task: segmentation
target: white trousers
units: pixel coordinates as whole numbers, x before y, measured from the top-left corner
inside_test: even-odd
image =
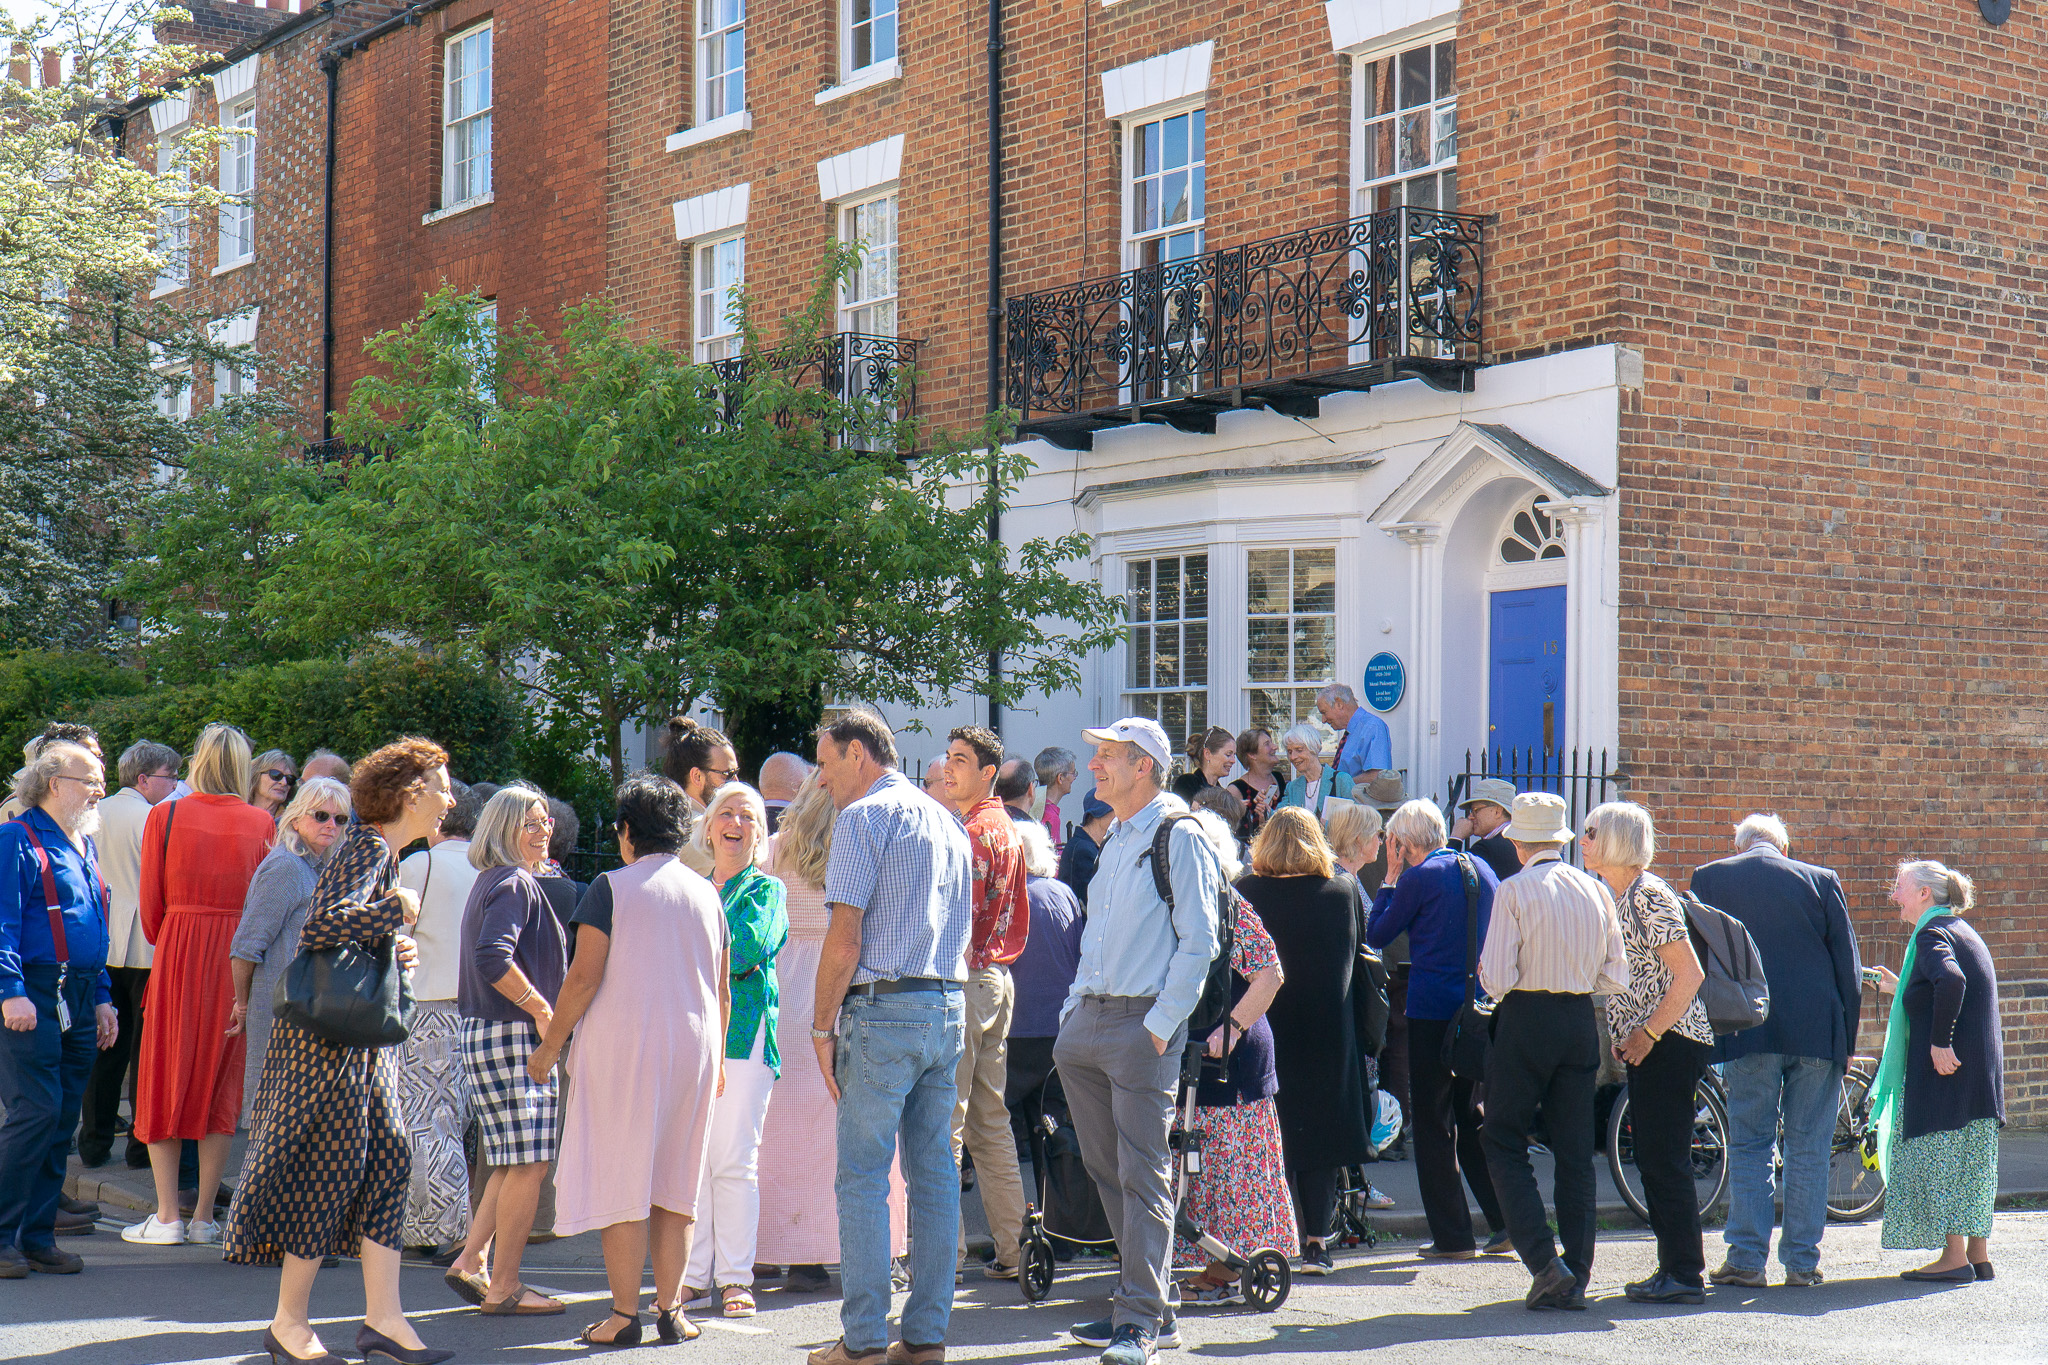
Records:
[[[714,1103],[707,1143],[705,1187],[700,1195],[685,1283],[693,1287],[720,1288],[730,1285],[751,1286],[760,1212],[757,1166],[761,1135],[775,1077],[761,1057],[758,1041],[753,1058],[725,1060],[726,1090]]]

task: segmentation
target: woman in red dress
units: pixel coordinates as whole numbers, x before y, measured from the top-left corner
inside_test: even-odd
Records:
[[[122,1233],[125,1240],[144,1244],[213,1243],[220,1238],[212,1210],[242,1106],[246,1039],[228,1032],[234,996],[228,953],[251,879],[276,834],[272,818],[241,799],[249,781],[251,744],[234,726],[214,723],[201,732],[189,773],[193,795],[158,804],[145,823],[141,847],[140,916],[145,934],[157,950],[145,1001],[137,1067],[134,1136],[147,1144],[157,1197],[156,1213]],[[182,1140],[199,1142],[199,1186],[191,1224],[181,1219],[177,1173]]]

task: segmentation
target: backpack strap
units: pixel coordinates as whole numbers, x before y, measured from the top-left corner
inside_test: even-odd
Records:
[[[1170,880],[1168,851],[1172,826],[1179,821],[1194,818],[1189,814],[1169,813],[1162,816],[1156,828],[1149,854],[1155,889],[1171,914],[1176,907]]]
[[[1476,971],[1478,952],[1478,932],[1477,925],[1480,884],[1468,853],[1458,852],[1457,861],[1464,882],[1467,914],[1467,970],[1466,974],[1467,1004],[1476,1001]]]

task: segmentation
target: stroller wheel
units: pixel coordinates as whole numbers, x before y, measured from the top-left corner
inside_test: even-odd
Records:
[[[1027,1239],[1021,1249],[1020,1286],[1027,1302],[1036,1303],[1044,1301],[1050,1294],[1056,1271],[1056,1263],[1053,1249],[1049,1241],[1041,1234]]]
[[[1273,1311],[1283,1306],[1291,1291],[1291,1269],[1285,1257],[1276,1250],[1266,1248],[1254,1252],[1240,1279],[1247,1305],[1259,1311]]]

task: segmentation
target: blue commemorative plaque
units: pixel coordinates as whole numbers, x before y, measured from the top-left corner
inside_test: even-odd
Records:
[[[1400,659],[1393,653],[1384,651],[1374,655],[1367,663],[1363,677],[1363,694],[1366,701],[1376,712],[1392,711],[1401,701],[1405,692],[1405,669]]]

